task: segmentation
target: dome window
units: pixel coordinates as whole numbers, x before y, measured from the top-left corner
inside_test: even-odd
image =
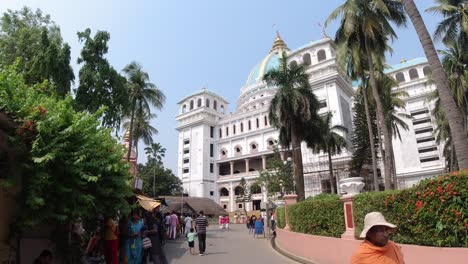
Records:
[[[192,99],[190,102],[190,110],[193,110],[194,106],[194,102]]]
[[[267,116],[264,116],[264,125],[267,126],[268,124],[268,120]]]
[[[184,104],[182,107],[182,113],[186,113],[187,111],[187,106]]]
[[[249,119],[248,124],[248,129],[250,132],[251,128],[251,122]]]
[[[233,135],[237,134],[236,133],[236,125],[233,125]]]
[[[215,99],[213,103],[213,107],[216,111],[217,109],[217,102]]]
[[[220,109],[221,107],[221,112],[224,114],[225,111],[224,106],[225,105],[221,105]]]
[[[240,132],[242,133],[244,129],[243,126],[243,122],[241,122],[240,125]]]
[[[429,66],[425,66],[423,69],[423,72],[426,77],[432,74],[432,71],[430,67]]]
[[[318,51],[317,54],[317,58],[318,62],[320,62],[326,60],[326,55],[325,50],[322,49]]]
[[[311,57],[309,53],[305,53],[302,58],[303,62],[304,65],[309,66],[311,65]]]
[[[413,68],[414,69],[410,69],[409,72],[410,80],[418,79],[419,77],[417,70]]]
[[[256,118],[256,128],[259,128],[260,127],[260,123],[258,118]]]
[[[401,72],[400,72],[395,75],[395,79],[396,79],[398,83],[402,83],[405,82],[405,77],[403,73]]]
[[[202,99],[199,98],[197,101],[197,107],[201,107],[202,105]]]
[[[205,107],[210,107],[210,100],[208,99],[206,99]]]

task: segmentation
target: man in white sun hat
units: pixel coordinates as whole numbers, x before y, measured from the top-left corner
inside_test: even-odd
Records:
[[[365,238],[365,240],[351,257],[351,264],[404,264],[403,255],[401,251],[401,247],[392,241],[389,240],[389,235],[395,231],[396,226],[386,221],[383,215],[379,212],[371,212],[366,215],[364,221],[364,228],[360,235],[360,238]]]

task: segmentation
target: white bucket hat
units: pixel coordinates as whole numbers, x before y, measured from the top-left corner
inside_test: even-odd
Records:
[[[368,231],[374,226],[386,226],[392,228],[396,228],[397,226],[387,222],[384,217],[380,212],[371,212],[366,215],[364,221],[364,227],[360,235],[360,238],[365,238]]]

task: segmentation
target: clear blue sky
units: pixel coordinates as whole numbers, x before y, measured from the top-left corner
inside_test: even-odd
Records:
[[[323,23],[332,10],[344,2],[344,0],[313,1],[309,0],[282,1],[278,0],[242,0],[230,1],[208,0],[186,1],[174,0],[170,1],[142,0],[126,1],[116,0],[0,0],[0,9],[2,13],[9,9],[18,9],[25,5],[34,9],[39,8],[48,15],[60,26],[64,40],[72,46],[72,55],[73,66],[76,76],[80,67],[75,63],[81,49],[75,33],[89,27],[92,31],[103,30],[110,32],[111,38],[107,57],[111,64],[119,71],[127,64],[134,60],[142,64],[144,70],[148,72],[152,81],[166,94],[167,100],[162,112],[157,112],[158,118],[152,123],[159,131],[154,140],[161,143],[167,150],[164,164],[176,173],[177,163],[177,135],[176,128],[177,103],[181,98],[204,86],[230,100],[232,112],[241,87],[244,83],[252,67],[256,64],[268,53],[275,37],[275,31],[279,30],[289,48],[294,49],[321,37],[322,33],[318,23]],[[402,58],[409,59],[424,56],[420,43],[410,22],[407,29],[397,29],[398,39],[392,45],[394,54],[386,60],[390,64],[398,63]],[[433,1],[423,0],[415,0],[431,33],[441,18],[431,14],[423,13],[425,9],[434,5]],[[333,38],[337,26],[336,23],[329,26],[326,33]],[[144,152],[140,151],[140,157],[144,157]]]

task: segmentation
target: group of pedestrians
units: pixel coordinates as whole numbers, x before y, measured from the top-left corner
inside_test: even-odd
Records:
[[[252,215],[247,221],[246,225],[250,235],[251,234],[253,233],[253,237],[255,238],[263,234],[264,238],[266,236],[265,233],[265,227],[264,229],[266,218],[262,216],[257,217],[256,215]],[[271,223],[270,227],[273,232],[274,236],[275,235],[276,221],[276,213],[273,212],[270,219]]]

